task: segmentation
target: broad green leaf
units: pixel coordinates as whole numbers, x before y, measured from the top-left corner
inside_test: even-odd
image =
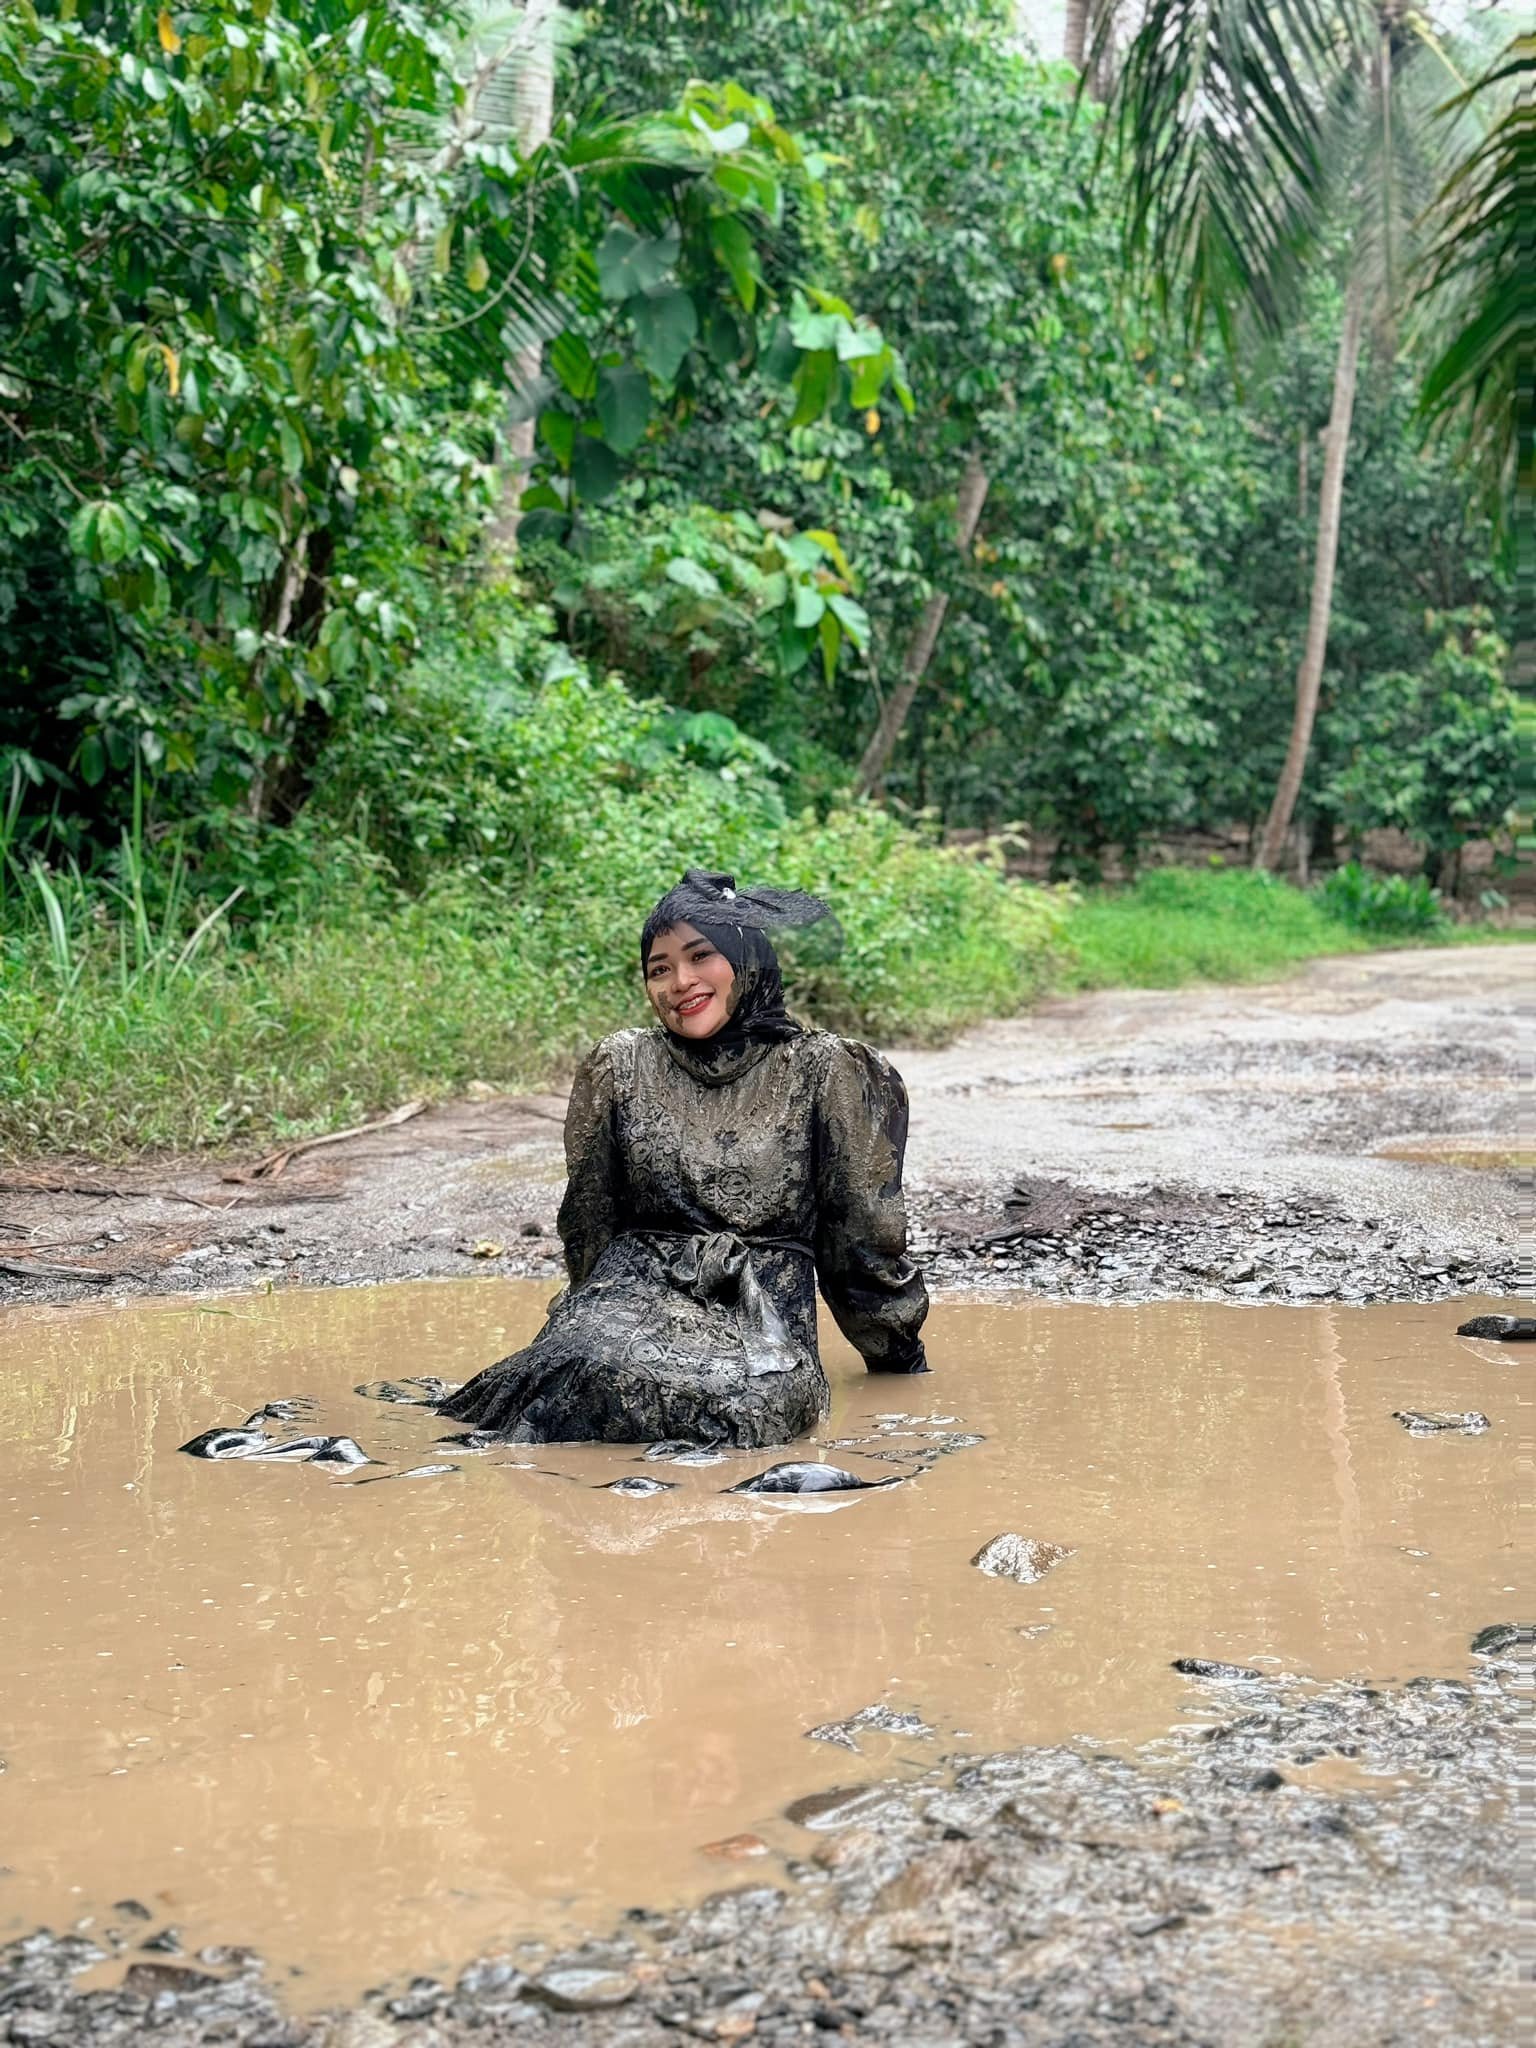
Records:
[[[569,515],[563,511],[557,512],[551,509],[536,509],[525,514],[519,523],[518,538],[521,545],[532,545],[542,542],[565,543],[570,532],[571,522]]]
[[[91,732],[82,740],[77,760],[78,769],[82,780],[90,787],[100,783],[106,771],[106,754],[100,735]]]
[[[822,618],[827,605],[820,592],[810,585],[801,585],[796,588],[793,617],[795,626],[803,630],[815,627]]]
[[[538,436],[553,454],[563,470],[570,469],[572,453],[576,438],[576,421],[570,414],[554,409],[547,409],[538,416]]]
[[[823,614],[818,627],[818,636],[822,653],[824,673],[829,682],[834,679],[840,645],[841,631],[836,616],[829,610]]]
[[[839,593],[832,593],[827,598],[828,608],[835,616],[851,641],[862,650],[867,645],[870,627],[869,614],[854,600]]]
[[[847,327],[838,334],[835,344],[840,361],[849,362],[880,355],[884,347],[883,338],[877,329],[866,327]]]
[[[836,390],[839,375],[836,355],[830,348],[804,355],[793,381],[797,400],[791,420],[793,426],[806,425],[820,418]]]
[[[706,329],[705,345],[710,358],[717,366],[724,368],[738,361],[744,352],[741,334],[728,308],[723,305],[715,305],[710,311]]]
[[[625,304],[633,324],[638,352],[653,376],[664,386],[672,385],[698,332],[697,312],[690,294],[676,286],[666,286],[656,291],[631,297]]]
[[[680,229],[673,225],[660,237],[643,237],[621,222],[611,223],[598,246],[595,258],[602,296],[616,302],[653,290],[667,279],[676,263],[681,243]]]
[[[596,409],[606,443],[620,455],[629,454],[643,439],[651,418],[652,404],[649,383],[643,373],[630,366],[605,367],[597,375]]]
[[[676,557],[666,563],[664,573],[670,581],[701,597],[717,597],[721,595],[721,587],[715,576],[704,566],[686,557]]]
[[[748,313],[754,309],[760,276],[756,249],[751,235],[744,222],[735,217],[720,215],[711,219],[709,232],[713,252],[730,277],[737,296]]]
[[[576,440],[571,459],[570,468],[573,486],[581,499],[590,504],[601,503],[614,494],[621,479],[622,471],[618,457],[604,442],[589,435],[579,435]]]
[[[557,490],[548,482],[541,482],[524,491],[519,500],[519,508],[525,512],[537,510],[549,510],[564,514],[566,509],[564,501]]]
[[[776,324],[767,347],[759,358],[758,367],[765,378],[772,382],[781,384],[790,382],[799,367],[802,355],[794,340],[788,320],[781,318]]]

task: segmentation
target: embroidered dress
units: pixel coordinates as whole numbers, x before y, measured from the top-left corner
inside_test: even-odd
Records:
[[[817,1282],[840,1328],[873,1371],[925,1372],[920,1331],[928,1306],[922,1276],[907,1256],[902,1170],[908,1120],[905,1088],[892,1066],[869,1046],[792,1026],[790,1036],[740,1041],[711,1063],[662,1029],[622,1031],[603,1041],[584,1061],[572,1091],[565,1136],[569,1183],[558,1217],[570,1280],[532,1344],[484,1371],[441,1405],[443,1415],[523,1441],[653,1441],[667,1438],[755,1447],[786,1442],[808,1430],[826,1409],[828,1390],[815,1339]]]

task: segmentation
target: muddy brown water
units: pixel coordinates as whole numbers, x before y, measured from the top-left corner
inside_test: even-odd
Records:
[[[1191,1654],[1319,1677],[1465,1673],[1471,1631],[1528,1607],[1515,1565],[1526,1376],[1520,1352],[1455,1338],[1454,1323],[1496,1303],[1321,1309],[940,1302],[931,1320],[931,1378],[870,1379],[835,1338],[826,1344],[835,1405],[823,1438],[872,1438],[824,1454],[877,1478],[902,1468],[871,1454],[922,1448],[955,1431],[984,1435],[899,1488],[810,1502],[726,1496],[721,1488],[774,1459],[754,1452],[702,1470],[643,1464],[625,1448],[501,1448],[446,1476],[364,1485],[305,1466],[197,1462],[176,1447],[281,1395],[317,1398],[316,1428],[352,1433],[388,1470],[451,1457],[432,1414],[358,1399],[354,1382],[423,1371],[456,1380],[533,1333],[549,1289],[488,1279],[0,1315],[0,1642],[1,1933],[115,1920],[113,1902],[137,1897],[185,1943],[252,1942],[310,2007],[412,1969],[447,1970],[486,1949],[603,1924],[628,1904],[680,1902],[762,1870],[808,1838],[782,1816],[792,1799],[963,1754],[1078,1737],[1129,1746],[1232,1707],[1168,1667]],[[968,1560],[1003,1531],[1071,1546],[1076,1553],[1034,1586],[985,1577]],[[859,1734],[857,1754],[803,1733],[877,1703],[920,1713],[932,1737]],[[1390,1414],[1397,1407],[1483,1409],[1493,1424],[1483,1437],[1410,1438]],[[677,1492],[629,1500],[598,1488],[635,1471],[677,1482]],[[704,1846],[743,1832],[763,1838],[770,1857],[734,1863]]]

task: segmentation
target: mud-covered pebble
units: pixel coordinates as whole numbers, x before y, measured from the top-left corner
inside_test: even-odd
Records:
[[[1007,1578],[1021,1584],[1035,1584],[1056,1566],[1076,1554],[1073,1548],[1012,1533],[1003,1533],[990,1540],[970,1559],[973,1565],[989,1576]]]
[[[1488,1432],[1490,1425],[1489,1418],[1481,1412],[1429,1411],[1393,1411],[1393,1418],[1401,1422],[1411,1435],[1420,1436],[1447,1433],[1478,1435]]]
[[[1172,1660],[1171,1668],[1182,1675],[1223,1682],[1253,1682],[1262,1680],[1266,1675],[1258,1670],[1217,1660],[1209,1660],[1191,1657],[1182,1657]]]

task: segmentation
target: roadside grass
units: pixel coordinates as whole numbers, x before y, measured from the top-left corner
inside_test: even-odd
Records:
[[[629,840],[595,843],[589,865],[542,874],[519,901],[489,890],[476,874],[447,874],[418,896],[399,895],[341,856],[299,910],[239,935],[222,916],[151,917],[135,884],[109,904],[89,885],[13,871],[0,934],[0,1158],[235,1150],[343,1126],[415,1096],[450,1097],[476,1081],[511,1090],[546,1085],[603,1032],[645,1019],[633,949],[643,912],[685,863],[681,846]],[[1046,992],[1271,978],[1310,958],[1406,942],[1355,931],[1289,885],[1246,870],[1157,870],[1128,888],[1077,894],[1004,879],[994,859],[932,846],[876,811],[764,828],[720,854],[747,872],[820,889],[838,908],[837,944],[795,933],[784,946],[792,1004],[811,1021],[886,1044],[938,1043],[979,1020],[1017,1013]]]
[[[1371,936],[1330,915],[1314,897],[1265,873],[1247,869],[1164,869],[1149,871],[1130,886],[1086,893],[1069,913],[1067,936],[1073,956],[1057,981],[1061,989],[1084,990],[1118,986],[1173,987],[1196,981],[1247,982],[1268,979],[1309,958],[1405,943],[1404,938]]]
[[[473,874],[445,875],[419,897],[388,892],[340,859],[341,883],[309,895],[302,913],[233,937],[225,920],[206,922],[196,945],[131,902],[110,916],[100,893],[59,876],[13,875],[0,947],[0,1158],[231,1149],[336,1128],[416,1096],[450,1097],[475,1080],[511,1090],[545,1085],[601,1034],[646,1019],[635,948],[644,913],[687,861],[660,829],[643,859],[599,838],[586,865],[544,875],[522,900],[508,900]],[[1062,895],[1005,880],[998,861],[936,847],[869,810],[756,831],[753,844],[720,851],[745,872],[822,888],[838,905],[837,944],[816,944],[816,929],[785,953],[791,1002],[813,1021],[882,1042],[938,1042],[979,1019],[1020,1009],[1051,984],[1066,954]]]

